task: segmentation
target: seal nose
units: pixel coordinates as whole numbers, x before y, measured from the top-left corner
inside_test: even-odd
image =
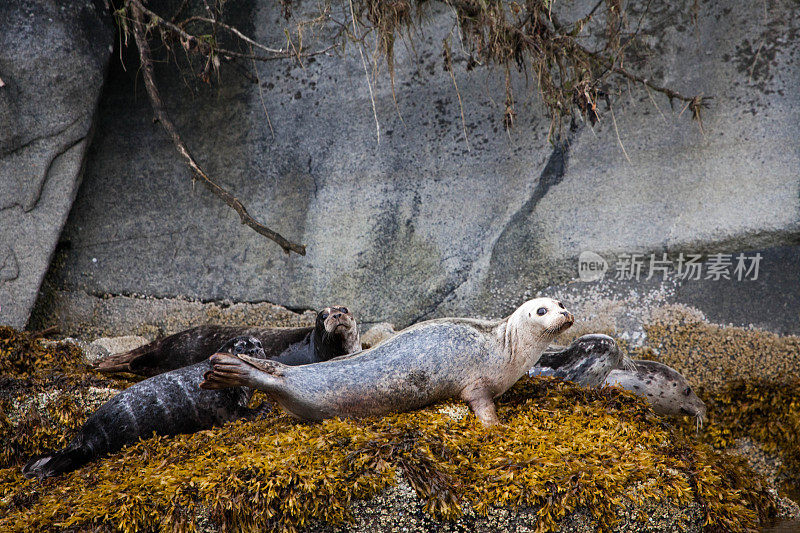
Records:
[[[331,316],[334,318],[338,318],[342,316],[342,314],[340,313],[336,313]]]
[[[573,321],[574,320],[572,314],[567,311],[562,311],[561,314],[566,317],[569,321]]]

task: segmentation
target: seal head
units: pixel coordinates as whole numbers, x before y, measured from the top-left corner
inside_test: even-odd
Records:
[[[318,359],[322,361],[355,352],[361,349],[360,339],[357,325],[353,316],[347,307],[341,306],[336,306],[325,308],[318,312],[313,333]]]
[[[702,427],[707,413],[705,404],[696,394],[685,377],[675,370],[668,366],[658,362],[649,360],[634,360],[634,370],[618,369],[613,370],[605,380],[605,384],[611,386],[618,386],[645,398],[657,414],[671,416],[691,416],[695,418],[698,430]]]

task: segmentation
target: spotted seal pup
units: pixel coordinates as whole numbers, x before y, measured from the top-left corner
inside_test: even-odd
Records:
[[[529,372],[531,376],[543,375],[558,377],[585,387],[600,387],[611,371],[622,366],[628,368],[632,368],[632,361],[620,351],[615,341],[610,336],[599,334],[590,334],[579,337],[572,342],[569,347],[555,346],[549,347]]]
[[[534,365],[554,337],[572,325],[575,320],[561,302],[548,298],[538,298],[525,302],[506,319],[490,321],[461,318],[448,318],[426,321],[406,329],[374,347],[355,354],[312,365],[291,367],[271,361],[265,361],[243,355],[215,354],[210,358],[214,370],[207,373],[201,387],[215,389],[233,386],[246,386],[266,391],[288,412],[302,419],[315,421],[335,417],[359,417],[413,410],[448,398],[459,398],[467,402],[479,420],[486,426],[499,424],[493,400],[508,389]]]
[[[630,370],[622,369],[614,369],[605,380],[605,384],[611,386],[618,386],[645,398],[651,405],[654,412],[661,415],[680,416],[686,415],[695,417],[697,428],[701,428],[706,416],[706,407],[703,401],[696,395],[686,379],[680,373],[666,365],[655,361],[645,360],[633,360],[634,368]]]
[[[289,365],[297,365],[314,363],[351,353],[361,349],[358,330],[354,317],[345,306],[326,307],[317,313],[315,327],[287,328],[267,328],[211,325],[198,326],[153,342],[133,350],[106,358],[94,368],[100,372],[126,372],[149,377],[205,360],[229,339],[241,336],[251,336],[260,340],[267,358],[274,359]]]
[[[22,473],[27,478],[45,478],[74,470],[94,459],[116,451],[140,438],[149,438],[154,434],[171,435],[194,432],[241,418],[255,415],[258,411],[246,407],[254,391],[243,386],[215,391],[199,389],[198,385],[211,367],[208,360],[202,362],[155,376],[137,383],[113,397],[90,416],[67,447],[61,450],[31,459],[23,468]],[[256,360],[264,359],[265,353],[259,340],[252,337],[238,337],[228,341],[219,351],[225,353],[246,355]]]

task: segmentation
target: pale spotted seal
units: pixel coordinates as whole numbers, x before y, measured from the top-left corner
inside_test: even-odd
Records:
[[[426,321],[408,328],[373,348],[351,355],[312,365],[291,367],[271,361],[264,361],[243,355],[216,354],[211,357],[213,367],[200,387],[215,389],[233,386],[248,386],[268,392],[285,410],[302,419],[315,421],[335,417],[361,417],[415,409],[449,398],[459,398],[467,402],[479,420],[486,426],[499,423],[493,400],[509,388],[533,366],[555,336],[572,325],[575,320],[560,302],[549,298],[538,298],[526,302],[505,319],[489,321],[460,318],[449,318]]]
[[[681,416],[685,415],[695,417],[698,429],[702,426],[706,416],[706,407],[703,401],[696,395],[686,379],[680,373],[666,365],[655,361],[645,360],[634,360],[634,369],[630,370],[622,369],[614,369],[605,380],[605,384],[611,386],[618,386],[643,397],[651,404],[654,412],[661,415]]]
[[[211,363],[207,360],[190,366],[168,372],[142,381],[119,393],[97,409],[87,420],[67,447],[59,451],[31,459],[22,469],[24,477],[50,477],[74,470],[96,458],[117,451],[127,444],[135,443],[139,438],[150,438],[153,434],[166,435],[191,433],[240,418],[254,415],[257,411],[246,407],[253,391],[244,387],[237,387],[215,391],[201,390],[198,386]],[[252,337],[239,337],[230,340],[220,348],[221,352],[247,355],[256,361],[265,357],[260,341]]]
[[[632,369],[632,362],[619,349],[616,343],[611,337],[600,334],[590,334],[579,337],[572,342],[569,347],[555,346],[549,347],[529,372],[531,376],[543,375],[556,377],[573,382],[584,387],[597,387],[601,385],[612,370],[623,366]]]
[[[195,327],[150,343],[133,350],[106,358],[94,368],[101,372],[124,372],[147,376],[152,376],[203,361],[213,354],[217,348],[231,338],[242,336],[251,336],[260,340],[267,357],[289,365],[297,365],[315,363],[357,351],[361,348],[357,326],[354,317],[345,306],[326,307],[317,313],[315,327],[287,328],[267,328],[207,325]]]

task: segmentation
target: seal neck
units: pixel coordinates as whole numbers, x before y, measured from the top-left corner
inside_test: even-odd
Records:
[[[552,336],[547,334],[530,324],[526,324],[519,320],[516,312],[499,323],[497,330],[497,336],[501,343],[505,358],[512,367],[518,367],[522,373],[527,372],[539,359],[552,340]]]
[[[326,361],[332,358],[349,354],[354,352],[360,350],[360,337],[357,328],[352,328],[356,331],[348,331],[343,335],[339,333],[330,334],[324,331],[324,327],[316,327],[312,333],[311,338],[312,349],[320,361]]]

